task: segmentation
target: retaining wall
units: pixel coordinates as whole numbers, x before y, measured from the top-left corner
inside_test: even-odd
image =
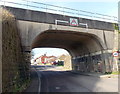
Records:
[[[19,31],[17,27],[17,21],[11,13],[6,10],[3,9],[2,12],[2,45],[1,44],[0,46],[2,46],[2,51],[0,54],[2,54],[2,92],[14,92],[18,91],[21,87],[26,81],[27,80],[29,79],[29,63],[25,61],[25,57],[22,51],[22,48],[19,34],[18,30]]]

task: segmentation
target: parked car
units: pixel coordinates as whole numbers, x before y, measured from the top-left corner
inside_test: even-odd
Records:
[[[57,65],[57,62],[55,61],[51,63],[53,64],[51,65]]]

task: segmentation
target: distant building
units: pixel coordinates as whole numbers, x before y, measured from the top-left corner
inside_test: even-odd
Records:
[[[67,70],[71,70],[72,69],[71,65],[72,66],[71,60],[71,56],[67,54],[67,55],[64,54],[58,57],[59,62],[60,61],[64,61],[64,68]]]
[[[48,56],[45,54],[35,59],[34,61],[35,65],[36,63],[41,65],[42,64],[52,64],[53,61],[54,63],[57,59],[57,57],[53,56]]]

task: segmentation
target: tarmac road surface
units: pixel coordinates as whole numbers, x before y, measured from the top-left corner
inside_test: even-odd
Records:
[[[60,67],[56,68],[58,67],[50,66],[34,66],[34,67],[38,74],[39,79],[40,77],[40,83],[41,81],[40,86],[41,86],[40,88],[40,92],[114,92],[118,92],[118,78],[100,78],[91,76],[87,76],[78,74],[75,74],[70,72],[64,71],[60,71]],[[41,94],[43,93],[39,93]]]

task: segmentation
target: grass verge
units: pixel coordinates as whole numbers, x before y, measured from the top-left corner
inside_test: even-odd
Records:
[[[26,80],[23,84],[23,85],[19,87],[20,86],[15,86],[17,87],[13,90],[13,94],[17,94],[19,92],[23,92],[30,84],[31,80]]]

